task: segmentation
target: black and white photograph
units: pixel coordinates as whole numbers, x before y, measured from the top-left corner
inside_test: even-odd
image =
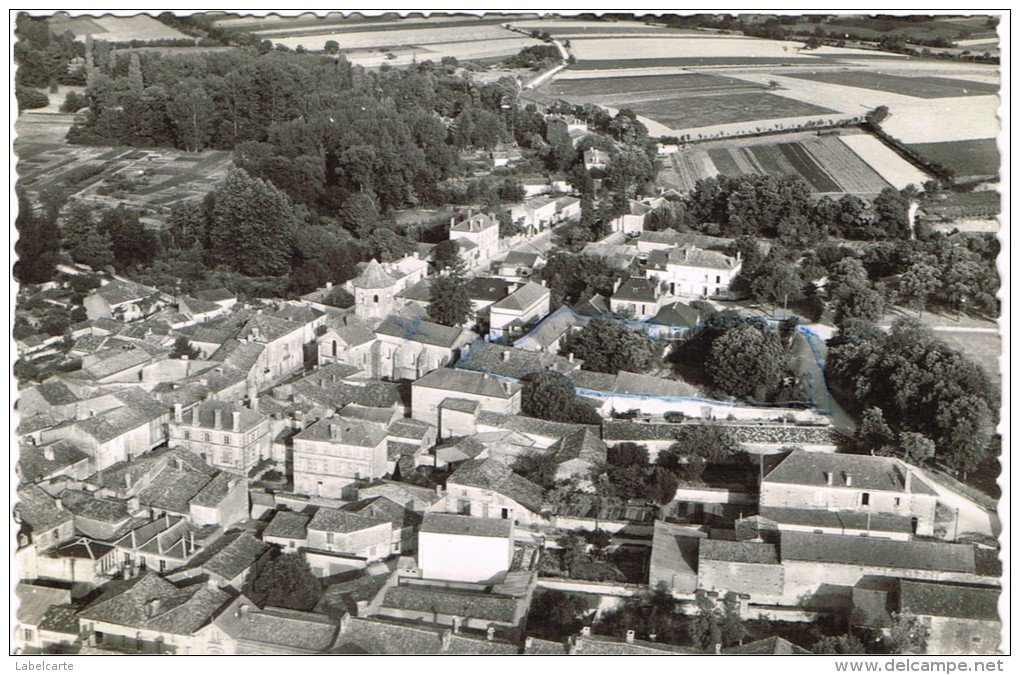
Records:
[[[1004,672],[1009,661],[1009,10],[650,12],[481,10],[9,10],[11,110],[9,652],[11,669],[127,673],[140,665],[109,657],[149,655],[161,674],[169,656],[283,656],[258,667],[308,667],[310,655],[376,657],[312,665],[401,669],[415,663],[395,656],[537,656],[540,669],[558,667],[547,656],[689,656],[695,661],[646,662],[655,667],[769,667],[800,672]]]

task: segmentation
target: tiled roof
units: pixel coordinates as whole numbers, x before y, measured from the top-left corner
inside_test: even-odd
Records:
[[[468,516],[434,513],[426,513],[421,526],[421,532],[462,535],[466,536],[510,538],[513,532],[513,521],[495,518],[480,518]]]
[[[312,517],[305,514],[289,511],[277,511],[267,525],[262,534],[263,538],[274,537],[303,540],[307,538],[307,526]]]
[[[405,623],[377,617],[368,618],[350,617],[348,628],[337,639],[338,647],[331,652],[341,654],[420,655],[443,654],[479,654],[492,653],[513,654],[517,652],[516,647],[507,643],[473,638],[463,635],[453,635],[448,627]],[[449,646],[444,649],[444,634]]]
[[[703,654],[700,650],[689,647],[683,647],[662,643],[639,640],[628,642],[622,639],[591,635],[591,636],[577,638],[576,643],[578,654],[585,655],[653,655],[676,654]]]
[[[173,447],[154,450],[129,460],[119,462],[90,477],[87,482],[96,486],[108,488],[116,492],[123,492],[137,485],[139,480],[148,475],[152,484],[168,482],[154,479],[154,475],[167,468],[173,468],[180,463],[182,472],[193,472],[205,475],[207,481],[216,471],[208,466],[200,456],[181,447]],[[167,479],[178,480],[177,475],[167,475]]]
[[[386,432],[374,424],[360,421],[340,418],[327,418],[317,422],[304,430],[296,436],[294,440],[305,440],[327,442],[373,448],[382,443],[386,436]]]
[[[434,429],[434,426],[426,422],[408,418],[402,418],[396,420],[389,425],[389,435],[398,438],[409,438],[417,440],[423,440],[428,434],[430,429]]]
[[[465,459],[474,459],[487,450],[488,446],[473,437],[464,437],[457,439],[452,439],[444,443],[436,448],[436,456],[441,458],[448,463],[459,461]]]
[[[899,606],[901,612],[909,612],[917,616],[933,616],[984,621],[999,621],[998,603],[1001,589],[978,586],[916,581],[900,579]]]
[[[901,541],[886,539],[792,532],[782,532],[780,540],[780,551],[784,562],[791,560],[838,564],[971,573],[975,572],[974,548],[970,545],[921,541]]]
[[[704,250],[689,244],[670,250],[667,255],[667,265],[676,265],[680,266],[728,270],[734,269],[741,263],[737,259],[717,252]]]
[[[339,410],[336,416],[348,420],[367,422],[387,426],[394,420],[394,416],[398,414],[393,407],[380,408],[363,406],[356,403],[350,403]]]
[[[722,654],[757,655],[802,655],[811,654],[811,652],[788,641],[778,636],[773,636],[742,645],[729,647],[722,650]]]
[[[525,336],[515,342],[515,347],[530,350],[545,350],[563,336],[568,331],[575,327],[580,328],[587,324],[590,319],[579,315],[568,306],[564,305],[551,313],[537,326]]]
[[[53,405],[60,405],[74,402],[79,398],[68,388],[66,384],[57,380],[41,383],[35,387],[35,391],[39,393],[48,404]]]
[[[502,279],[486,277],[475,277],[468,281],[466,285],[469,296],[472,300],[490,302],[495,302],[507,297],[513,284]]]
[[[308,524],[307,529],[311,530],[333,532],[346,534],[360,531],[383,524],[389,524],[389,519],[361,515],[322,506],[316,513]]]
[[[364,499],[376,496],[385,496],[399,504],[406,505],[410,503],[421,507],[414,510],[421,510],[441,500],[443,497],[437,494],[435,490],[424,487],[390,481],[381,481],[359,488],[358,497]]]
[[[418,527],[422,521],[422,516],[386,497],[379,496],[359,500],[343,506],[342,510],[352,513],[373,518],[389,520],[395,529],[407,527]]]
[[[70,591],[62,589],[40,586],[19,582],[16,587],[16,596],[19,603],[16,616],[18,622],[30,626],[37,626],[42,621],[44,616],[51,606],[69,602],[71,598]]]
[[[302,328],[301,324],[285,319],[263,313],[253,315],[244,325],[236,337],[242,341],[249,337],[256,342],[269,343],[281,338]]]
[[[40,430],[54,427],[59,425],[66,420],[61,417],[49,411],[43,411],[27,417],[21,417],[17,430],[18,435],[26,435]]]
[[[270,545],[256,538],[248,531],[237,531],[226,534],[202,549],[180,570],[199,569],[227,580],[232,580],[254,565],[259,558],[269,549]]]
[[[515,473],[509,467],[494,459],[490,458],[481,460],[467,460],[448,478],[447,483],[493,490],[509,498],[536,513],[541,511],[544,493],[542,488]]]
[[[198,506],[214,507],[220,504],[224,498],[242,479],[235,475],[224,471],[220,471],[199,490],[188,502]]]
[[[23,444],[19,445],[17,472],[21,482],[32,482],[50,475],[88,459],[89,455],[67,440],[59,440],[42,446]],[[53,459],[47,459],[47,451]]]
[[[414,387],[425,387],[429,388],[501,399],[509,399],[523,387],[517,383],[502,383],[496,378],[485,374],[448,368],[440,368],[435,370],[414,382]]]
[[[672,572],[685,573],[690,576],[696,575],[698,558],[699,540],[703,539],[708,535],[698,530],[657,520],[653,524],[653,536],[650,567],[661,572]]]
[[[607,456],[607,446],[599,437],[598,433],[589,428],[585,427],[569,434],[554,445],[556,462],[562,462],[574,459],[579,459],[592,464],[605,464]]]
[[[59,558],[74,558],[95,561],[100,559],[114,550],[114,546],[95,541],[86,537],[82,537],[74,541],[63,545],[55,550],[55,556]]]
[[[396,283],[392,276],[387,273],[379,262],[373,258],[366,266],[362,273],[351,282],[354,287],[368,290],[389,288]]]
[[[220,411],[221,430],[232,431],[233,412],[239,413],[239,432],[247,432],[268,419],[263,415],[248,408],[225,401],[211,400],[201,404],[184,414],[182,424],[186,426],[212,430],[216,429],[215,423],[216,411]]]
[[[612,296],[612,300],[625,302],[648,303],[655,303],[658,298],[658,282],[652,279],[640,278],[629,278],[622,283]]]
[[[94,353],[88,357],[81,371],[85,376],[96,380],[116,374],[137,366],[145,364],[153,360],[153,356],[146,351],[133,345],[114,348]]]
[[[534,282],[529,282],[492,306],[492,310],[523,311],[529,308],[544,297],[549,298],[549,289]]]
[[[690,328],[696,326],[700,320],[700,311],[693,308],[686,304],[679,302],[675,302],[663,306],[649,322],[653,324],[675,326],[681,326]]]
[[[519,267],[534,267],[538,261],[540,257],[539,253],[534,253],[522,251],[515,251],[511,250],[506,256],[502,264],[507,265],[511,265]]]
[[[594,293],[589,296],[582,297],[572,308],[578,315],[588,317],[595,317],[607,314],[611,312],[608,302],[606,298],[596,293]]]
[[[568,377],[574,384],[577,389],[593,392],[612,392],[616,385],[617,375],[584,370],[579,370],[568,374]]]
[[[57,507],[55,500],[41,488],[35,485],[22,485],[17,488],[18,502],[15,508],[22,521],[38,532],[49,530],[74,519],[72,514],[66,510]]]
[[[208,361],[219,361],[232,368],[248,373],[255,366],[265,349],[265,345],[257,342],[248,342],[239,340],[233,337],[223,344],[209,356]]]
[[[99,295],[112,305],[123,303],[148,297],[159,292],[157,289],[148,287],[132,282],[116,279],[96,289],[95,293]]]
[[[353,347],[372,342],[377,338],[374,334],[363,322],[351,319],[346,324],[335,322],[329,321],[330,329],[338,335],[348,347]]]
[[[761,564],[779,564],[779,558],[775,544],[742,541],[744,542],[705,539],[699,542],[699,559],[742,563]]]
[[[128,627],[189,636],[210,621],[213,615],[231,599],[228,594],[205,584],[184,588],[178,588],[150,571],[129,581],[115,581],[105,584],[103,595],[78,614],[81,619],[107,622]],[[158,606],[152,600],[158,600]]]
[[[683,381],[666,379],[642,374],[619,371],[613,392],[617,394],[673,398],[684,398],[697,396],[699,393],[698,389]]]
[[[196,291],[195,296],[203,300],[214,302],[236,299],[236,294],[225,288]]]
[[[386,590],[381,606],[385,608],[452,615],[469,618],[506,623],[513,623],[519,600],[475,591],[468,591],[412,585],[390,587]]]
[[[399,338],[408,341],[453,349],[469,340],[471,334],[462,328],[446,326],[416,318],[410,320],[390,315],[375,329],[376,334]]]
[[[215,621],[216,625],[235,640],[270,645],[277,651],[281,648],[298,653],[315,653],[328,651],[333,644],[338,632],[337,621],[323,615],[280,608],[259,608],[244,596],[239,596]]]
[[[871,530],[881,532],[896,532],[908,534],[913,532],[911,517],[877,513],[873,514],[863,511],[832,511],[825,509],[803,509],[762,506],[759,513],[761,517],[778,523],[795,525],[856,530]]]
[[[125,502],[117,500],[98,498],[89,493],[76,490],[64,490],[60,495],[63,504],[66,509],[77,516],[109,523],[117,523],[125,521],[131,517]]]
[[[490,214],[482,213],[477,213],[463,220],[454,224],[450,228],[451,232],[480,232],[499,224]]]
[[[478,401],[452,397],[447,397],[440,403],[440,408],[453,411],[470,414],[474,414],[480,409],[481,405]]]
[[[396,461],[404,457],[408,457],[413,458],[421,453],[421,446],[417,444],[397,441],[391,439],[387,441],[387,459],[390,461]]]
[[[580,368],[582,362],[538,351],[533,351],[477,340],[466,347],[456,365],[456,369],[476,371],[513,379],[520,379],[531,373],[551,370],[562,373],[569,373]]]
[[[519,415],[510,415],[482,410],[479,414],[477,421],[479,425],[494,427],[526,434],[532,434],[556,439],[561,438],[581,427],[587,426],[593,429],[598,428],[593,426],[555,422]]]
[[[887,457],[794,451],[764,477],[766,482],[816,486],[829,486],[828,476],[832,476],[832,485],[836,487],[851,487],[855,489],[905,492],[906,469],[899,460]],[[915,476],[911,480],[911,494],[935,494],[930,488]]]
[[[185,314],[197,315],[219,311],[223,308],[214,302],[192,297],[182,296],[178,298],[179,309]]]
[[[77,637],[80,633],[80,626],[78,618],[77,609],[71,605],[52,605],[45,613],[38,625],[38,630],[67,635]]]

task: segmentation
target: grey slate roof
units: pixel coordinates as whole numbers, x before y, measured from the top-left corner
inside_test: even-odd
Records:
[[[380,429],[378,425],[362,421],[339,418],[327,418],[319,421],[304,430],[296,436],[294,440],[305,440],[327,442],[373,448],[382,443],[386,436],[386,432]],[[338,429],[338,438],[334,439],[332,435],[331,427]]]
[[[384,270],[381,264],[374,257],[366,266],[361,275],[356,278],[351,282],[354,287],[369,290],[389,288],[395,284],[395,280]]]
[[[18,476],[22,482],[32,482],[60,471],[86,459],[90,456],[69,441],[59,440],[44,446],[37,446],[29,444],[20,444],[19,449],[19,455],[17,469]],[[47,451],[51,452],[52,459],[47,459],[46,455]]]
[[[612,296],[613,300],[625,302],[644,303],[655,303],[658,298],[658,284],[655,280],[643,278],[629,278],[622,283]]]
[[[586,425],[554,422],[520,415],[511,415],[482,410],[479,414],[477,420],[478,424],[526,434],[532,434],[556,439],[561,438],[581,427],[598,428],[591,425]]]
[[[66,509],[77,516],[108,523],[118,523],[124,521],[132,517],[124,501],[99,498],[89,493],[77,490],[64,490],[60,495],[63,504]]]
[[[374,330],[376,334],[399,338],[408,341],[452,349],[469,338],[469,333],[462,328],[446,326],[417,318],[408,319],[390,315]]]
[[[569,373],[579,369],[582,362],[538,351],[533,351],[477,340],[465,348],[464,352],[456,364],[456,369],[476,371],[513,379],[520,379],[529,374],[549,370],[562,373]]]
[[[17,488],[18,502],[16,508],[22,521],[27,524],[35,531],[46,531],[73,520],[73,516],[69,511],[58,508],[54,499],[41,488],[35,485],[22,485]]]
[[[782,532],[780,536],[780,551],[784,562],[790,560],[825,563],[969,573],[976,573],[974,547],[970,545],[921,541],[901,541],[886,539],[792,532]]]
[[[544,296],[549,296],[549,289],[531,281],[529,282],[492,306],[492,309],[496,309],[512,311],[523,311],[538,301]]]
[[[147,287],[137,283],[116,279],[93,291],[112,305],[123,303],[148,297],[158,292],[158,289]]]
[[[821,453],[794,451],[764,477],[766,482],[818,486],[828,485],[827,473],[833,475],[833,486],[845,486],[849,477],[852,488],[860,489],[903,492],[905,488],[905,478],[903,466],[896,459],[876,456]],[[914,475],[911,481],[911,493],[935,495],[934,491]]]
[[[150,571],[128,581],[113,581],[105,584],[103,595],[79,613],[79,619],[103,621],[123,626],[189,636],[210,621],[214,615],[231,598],[227,593],[204,584],[185,588],[178,588]],[[154,616],[148,616],[147,609],[153,599],[160,601]]]
[[[425,513],[421,526],[421,532],[430,533],[452,534],[469,536],[507,538],[511,536],[513,531],[513,521],[495,518],[480,518],[468,516],[434,513]]]
[[[383,524],[389,524],[389,520],[377,517],[361,515],[337,509],[322,507],[316,513],[308,524],[307,530],[323,531],[347,534],[363,530]]]
[[[899,606],[901,612],[909,612],[917,616],[931,616],[988,621],[999,621],[998,602],[1001,591],[999,588],[931,582],[926,582],[900,579]]]
[[[515,473],[507,466],[494,459],[490,458],[481,460],[469,460],[460,465],[447,480],[448,485],[452,484],[469,486],[492,490],[512,499],[526,508],[537,513],[541,511],[544,492],[542,488]]]
[[[182,569],[200,569],[228,580],[233,579],[255,564],[258,559],[269,549],[270,545],[256,538],[248,531],[236,531],[227,534],[201,549]]]
[[[339,629],[337,621],[323,615],[286,609],[269,607],[261,609],[240,595],[215,621],[216,625],[237,641],[258,643],[297,653],[312,653],[325,652],[332,647]],[[242,614],[239,607],[248,604],[247,610]]]
[[[422,516],[384,496],[379,496],[360,500],[344,505],[341,509],[358,515],[389,520],[395,529],[407,527],[418,527],[422,521]]]
[[[699,551],[699,559],[756,564],[779,564],[779,558],[775,544],[741,541],[743,542],[705,539],[700,542]]]
[[[263,538],[270,537],[276,537],[302,540],[307,538],[307,526],[312,517],[305,514],[289,511],[277,511],[268,524],[262,534]]]
[[[414,382],[414,387],[422,387],[502,399],[510,398],[523,387],[517,383],[502,383],[496,378],[485,374],[448,368],[440,368],[435,370]]]

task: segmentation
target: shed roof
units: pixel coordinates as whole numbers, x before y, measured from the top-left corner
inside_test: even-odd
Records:
[[[921,541],[902,541],[875,538],[793,532],[782,532],[780,536],[780,551],[784,561],[796,561],[881,567],[972,573],[976,573],[974,549],[971,545]]]
[[[509,520],[434,513],[425,513],[421,528],[421,532],[483,537],[510,538],[513,533],[513,522]]]

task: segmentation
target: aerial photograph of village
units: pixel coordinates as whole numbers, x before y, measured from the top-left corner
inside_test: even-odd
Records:
[[[1007,549],[999,502],[1009,482],[999,458],[1007,441],[999,321],[1004,309],[999,218],[1009,185],[1001,185],[1000,36],[1010,14],[315,13],[167,12],[100,14],[11,10],[13,143],[12,381],[10,655],[76,661],[78,655],[564,655],[881,656],[883,660],[979,656],[983,665],[1009,654]]]

